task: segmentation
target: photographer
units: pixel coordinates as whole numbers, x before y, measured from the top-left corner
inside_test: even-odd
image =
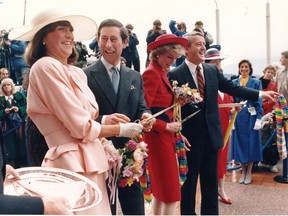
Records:
[[[198,21],[195,23],[195,27],[194,31],[195,30],[202,33],[203,35],[204,33],[204,39],[205,37],[206,46],[205,44],[206,50],[207,50],[212,47],[209,46],[213,43],[213,38],[211,34],[208,32],[204,30],[203,23],[202,21]],[[215,48],[216,48],[220,51],[221,50],[216,47]]]
[[[186,28],[186,24],[183,22],[179,22],[172,20],[169,23],[169,27],[172,33],[179,37],[183,37],[187,32]],[[177,66],[181,64],[185,60],[185,56],[183,55],[177,59],[173,66]],[[177,29],[176,27],[177,25]]]
[[[6,41],[10,41],[8,39],[8,32],[5,30],[1,30],[0,33],[0,68],[7,68],[10,72],[10,64],[9,51],[9,47],[6,43]]]
[[[156,40],[156,38],[163,34],[167,34],[166,30],[163,30],[162,28],[162,24],[160,20],[159,19],[155,19],[157,20],[154,20],[153,24],[153,28],[149,30],[146,38],[147,45]],[[150,61],[149,58],[149,53],[150,53],[147,49],[147,53],[146,66],[147,67]]]
[[[137,48],[136,46],[139,44],[139,41],[135,33],[131,32],[134,28],[132,24],[128,24],[124,27],[127,29],[129,37],[127,46],[123,49],[121,56],[126,59],[126,66],[130,68],[133,66],[134,70],[140,72],[140,60]]]
[[[183,37],[183,35],[187,33],[186,25],[185,22],[178,22],[174,20],[170,20],[169,25],[169,27],[171,32],[179,37]]]
[[[16,40],[12,40],[10,41],[7,37],[7,40],[5,40],[5,43],[9,49],[9,55],[11,66],[10,75],[16,85],[22,85],[23,78],[26,73],[28,72],[29,68],[29,67],[24,58],[24,54],[26,49],[27,43],[24,41]]]

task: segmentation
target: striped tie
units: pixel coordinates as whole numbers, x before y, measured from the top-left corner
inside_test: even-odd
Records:
[[[201,69],[200,66],[197,66],[196,70],[197,74],[198,89],[199,89],[200,96],[204,99],[204,88],[205,84],[204,86],[204,81],[203,77],[201,73]]]

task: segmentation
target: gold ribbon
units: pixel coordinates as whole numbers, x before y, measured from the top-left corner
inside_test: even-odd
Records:
[[[233,128],[234,123],[236,119],[236,117],[238,113],[236,109],[235,109],[232,114],[232,116],[230,120],[225,134],[224,141],[224,145],[222,149],[224,149],[227,144],[229,138],[232,130]]]

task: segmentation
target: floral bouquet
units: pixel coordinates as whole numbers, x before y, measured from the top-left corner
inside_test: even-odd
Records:
[[[196,104],[202,102],[203,100],[203,99],[200,95],[200,93],[196,90],[198,89],[191,89],[188,85],[188,83],[184,84],[183,85],[179,87],[177,81],[173,80],[172,83],[172,89],[174,94],[175,100],[175,102],[179,103],[180,105],[184,105],[188,103],[192,104]]]
[[[132,140],[130,140],[126,143],[124,148],[119,150],[120,155],[122,158],[122,164],[120,167],[120,171],[118,179],[119,181],[119,185],[120,187],[124,187],[127,185],[131,186],[135,180],[136,181],[139,182],[139,178],[144,174],[144,171],[146,167],[145,158],[149,157],[148,156],[147,151],[147,145],[142,139],[142,135],[140,134]]]

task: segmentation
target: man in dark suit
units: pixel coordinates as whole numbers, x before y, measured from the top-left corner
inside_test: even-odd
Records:
[[[3,194],[4,189],[3,186],[3,182],[5,179],[6,174],[12,175],[16,178],[20,178],[16,171],[10,165],[6,166],[5,154],[4,150],[3,139],[3,134],[0,126],[0,214],[26,214],[24,215],[33,214],[52,214],[56,215],[61,214],[74,214],[67,208],[66,201],[62,198],[55,198],[57,197],[49,198],[32,197],[26,196],[12,196]]]
[[[277,96],[277,92],[263,92],[234,85],[231,80],[227,80],[214,65],[203,63],[205,59],[205,40],[203,34],[194,30],[193,32],[185,35],[189,42],[186,51],[186,60],[179,66],[167,73],[170,81],[177,79],[179,86],[188,83],[190,88],[197,89],[198,85],[196,67],[200,66],[200,72],[204,78],[204,101],[195,108],[188,104],[182,107],[182,117],[184,118],[199,109],[202,111],[182,125],[182,133],[187,138],[191,145],[190,151],[186,151],[189,170],[187,174],[187,179],[182,187],[181,212],[182,215],[190,215],[195,214],[195,199],[198,176],[200,174],[201,196],[201,215],[215,215],[219,214],[218,207],[218,188],[217,171],[218,151],[223,145],[223,140],[217,100],[218,96],[218,90],[229,94],[236,97],[256,100],[259,98],[268,98],[272,100],[272,96]]]
[[[144,119],[151,117],[151,112],[146,107],[146,103],[144,97],[143,81],[140,73],[133,70],[121,64],[120,61],[122,50],[127,46],[128,40],[128,33],[126,28],[119,21],[112,19],[107,19],[102,22],[98,29],[98,41],[102,57],[94,63],[83,70],[86,72],[88,79],[88,84],[95,96],[99,106],[99,117],[96,119],[103,124],[115,124]],[[118,196],[121,206],[123,214],[128,215],[144,215],[144,198],[139,183],[135,182],[131,186],[127,186],[123,188],[118,187]],[[117,137],[111,137],[113,143],[116,148],[123,148],[128,139]],[[143,124],[143,128],[144,132],[149,132],[155,120],[153,117],[152,121]],[[115,67],[117,68],[116,73],[119,79],[118,84],[114,90],[114,85]],[[111,209],[113,214],[116,214],[116,206],[112,204]]]

